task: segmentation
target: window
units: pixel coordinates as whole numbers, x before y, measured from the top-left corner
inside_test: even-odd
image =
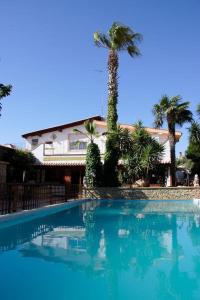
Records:
[[[71,142],[70,145],[70,150],[74,150],[78,149],[78,146],[77,142]]]
[[[45,150],[52,149],[53,149],[53,142],[45,142]]]
[[[53,143],[52,141],[48,141],[50,142],[45,142],[45,145],[47,145],[47,147],[52,147]]]
[[[85,150],[87,147],[87,142],[80,142],[79,145],[79,149],[81,150]]]
[[[51,142],[46,141],[48,142],[45,142],[44,147],[44,151],[45,155],[53,155],[54,150],[53,146],[53,142],[49,141]]]
[[[87,142],[81,142],[77,141],[75,142],[70,142],[70,150],[85,150],[87,147]]]
[[[38,140],[39,139],[35,138],[31,140],[31,145],[33,146],[37,146],[38,144]]]

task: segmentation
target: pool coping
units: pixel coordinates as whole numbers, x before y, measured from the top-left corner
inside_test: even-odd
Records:
[[[18,212],[8,214],[4,215],[0,215],[0,229],[21,223],[30,221],[34,219],[39,218],[56,213],[60,212],[60,211],[74,207],[80,204],[90,200],[90,199],[86,198],[78,200],[76,199],[71,199],[70,201],[62,203],[44,206],[42,207],[36,208],[29,210],[25,210]]]

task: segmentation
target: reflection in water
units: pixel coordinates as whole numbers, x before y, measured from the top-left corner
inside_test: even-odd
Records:
[[[127,300],[132,297],[138,292],[149,295],[148,299],[198,299],[200,279],[200,218],[198,214],[147,213],[145,203],[135,205],[130,202],[89,202],[82,205],[60,213],[12,227],[5,230],[0,230],[0,249],[2,253],[15,249],[25,258],[33,258],[55,263],[64,264],[71,271],[81,271],[93,277],[102,275],[108,285],[107,299],[124,299],[124,292]],[[135,284],[134,289],[131,284]]]

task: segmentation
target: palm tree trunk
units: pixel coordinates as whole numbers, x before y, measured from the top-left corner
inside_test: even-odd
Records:
[[[104,186],[118,186],[118,174],[117,170],[119,157],[118,152],[117,145],[116,134],[117,128],[117,123],[118,117],[117,113],[118,93],[118,83],[117,79],[118,63],[118,56],[116,51],[111,49],[109,52],[108,63],[108,102],[107,125],[107,129],[108,133],[106,143],[106,150],[104,160]]]
[[[170,153],[171,162],[170,165],[170,175],[169,173],[170,179],[170,186],[175,186],[176,184],[176,163],[175,146],[176,143],[175,138],[175,126],[171,124],[170,125],[170,121],[168,124],[169,135]]]
[[[118,64],[118,56],[116,51],[111,49],[109,52],[108,63],[108,77],[109,75],[108,82],[108,105],[107,122],[108,130],[109,132],[116,131],[117,129],[117,123],[118,117],[117,113],[118,93],[118,82],[117,78]]]

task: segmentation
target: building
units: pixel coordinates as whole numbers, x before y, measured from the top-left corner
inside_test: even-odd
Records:
[[[59,183],[63,182],[75,184],[81,184],[82,182],[85,170],[85,163],[87,144],[89,143],[89,139],[84,135],[72,131],[76,128],[84,132],[84,123],[87,119],[93,121],[96,125],[99,137],[94,140],[98,144],[103,162],[103,156],[105,152],[105,147],[106,135],[102,135],[107,131],[107,125],[105,119],[100,116],[94,116],[89,118],[65,124],[58,126],[27,133],[22,136],[26,139],[26,149],[33,153],[37,160],[37,182],[55,182]],[[151,128],[145,128],[154,138],[165,146],[165,152],[161,164],[169,165],[170,161],[170,153],[168,133],[167,130]],[[124,124],[120,124],[121,127],[129,129],[130,131],[134,130],[133,126]],[[176,140],[178,141],[181,136],[181,132],[176,132]]]

